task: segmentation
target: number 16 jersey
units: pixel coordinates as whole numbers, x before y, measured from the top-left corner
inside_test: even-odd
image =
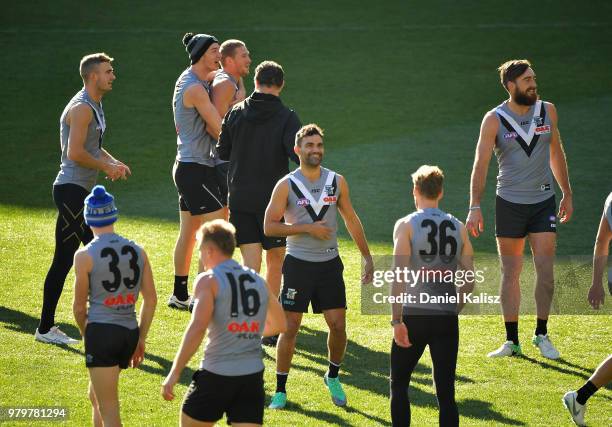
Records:
[[[135,305],[140,291],[144,261],[141,247],[134,242],[114,233],[107,233],[95,237],[85,248],[93,260],[93,266],[89,276],[89,298],[88,323],[103,323],[119,325],[131,329],[136,329],[138,325],[135,309]]]
[[[200,368],[219,375],[230,376],[247,375],[262,371],[264,367],[262,359],[261,339],[265,324],[268,306],[268,291],[265,281],[253,270],[243,266],[230,258],[213,268],[213,273],[218,285],[218,292],[215,299],[213,315],[208,328],[208,337],[204,352],[204,357],[201,363]]]

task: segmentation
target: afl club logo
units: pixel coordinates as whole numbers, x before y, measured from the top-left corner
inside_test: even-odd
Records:
[[[519,135],[515,132],[509,132],[504,134],[504,139],[511,139],[519,137],[517,136]]]
[[[334,196],[335,194],[335,187],[332,185],[325,185],[325,190],[328,196]]]
[[[543,126],[544,124],[544,118],[539,116],[535,116],[537,117],[534,117],[534,121],[536,126]]]
[[[297,200],[296,203],[297,206],[309,206],[310,204],[309,200],[306,198],[301,198]]]

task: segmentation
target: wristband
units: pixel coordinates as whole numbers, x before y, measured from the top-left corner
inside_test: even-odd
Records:
[[[469,209],[468,210],[470,211],[479,210],[482,208],[479,206],[472,206],[474,207],[469,207]]]

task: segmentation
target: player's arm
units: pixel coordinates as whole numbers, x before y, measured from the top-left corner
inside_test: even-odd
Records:
[[[304,224],[287,224],[282,221],[286,209],[289,191],[289,187],[288,178],[282,178],[276,185],[274,189],[269,203],[266,209],[264,220],[264,232],[266,236],[284,237],[299,234],[307,233],[316,238],[323,240],[329,239],[331,235],[331,229],[325,225],[325,221],[318,221],[314,223]]]
[[[143,268],[140,291],[143,301],[140,312],[139,319],[139,340],[130,362],[130,366],[134,368],[138,367],[144,358],[145,346],[146,340],[152,321],[157,303],[157,296],[152,271],[146,252],[142,249],[143,264]]]
[[[337,205],[338,209],[345,223],[348,232],[358,248],[365,262],[364,272],[361,279],[363,284],[371,282],[374,268],[372,257],[370,253],[368,244],[362,224],[351,202],[348,184],[344,177],[338,174],[337,177],[337,182],[340,190]]]
[[[73,306],[73,314],[82,336],[84,337],[85,333],[87,318],[87,303],[89,292],[89,274],[93,267],[93,261],[86,249],[81,249],[75,253],[74,258],[75,283],[74,287]]]
[[[218,157],[222,160],[229,161],[232,149],[232,139],[230,127],[228,123],[228,119],[232,113],[231,114],[231,109],[225,116],[222,122],[218,141],[216,145],[216,149]]]
[[[287,328],[286,318],[283,310],[276,296],[267,283],[265,284],[268,289],[268,306],[264,329],[262,333],[263,336],[274,336],[285,332]]]
[[[474,278],[474,262],[473,257],[474,253],[472,245],[469,239],[469,235],[465,226],[461,224],[460,232],[463,240],[462,250],[459,259],[459,268],[464,271],[465,284],[458,288],[459,303],[457,307],[457,313],[461,312],[465,304],[464,294],[469,294],[473,292],[475,283]]]
[[[393,257],[393,271],[402,271],[410,268],[411,246],[411,240],[412,228],[410,223],[404,219],[400,219],[395,223],[393,239],[394,240]],[[392,321],[395,323],[393,327],[394,340],[397,345],[401,347],[410,347],[411,344],[409,340],[407,326],[403,323],[402,318],[403,307],[401,303],[392,303]],[[394,281],[391,285],[391,295],[397,299],[406,289],[406,283]]]
[[[219,135],[221,128],[221,116],[211,101],[209,95],[203,86],[199,84],[193,84],[185,90],[183,102],[186,108],[195,107],[206,124],[206,132],[210,134],[215,140],[219,140]]]
[[[68,114],[67,121],[70,128],[68,140],[67,157],[82,167],[103,171],[111,180],[115,180],[125,176],[125,171],[121,166],[109,161],[104,155],[98,160],[85,149],[85,143],[89,125],[94,118],[91,107],[87,104],[81,103],[72,107]]]
[[[573,212],[572,192],[569,179],[569,175],[566,157],[563,146],[558,127],[558,116],[556,108],[553,103],[546,103],[548,112],[550,116],[552,127],[551,131],[550,154],[550,166],[554,176],[563,194],[560,202],[558,215],[561,223],[565,223],[569,221]]]
[[[588,293],[588,301],[594,309],[598,309],[604,303],[605,295],[602,277],[603,277],[607,263],[609,252],[609,245],[612,240],[612,230],[604,212],[601,218],[597,235],[594,247],[593,262],[592,283]]]
[[[131,175],[131,171],[129,167],[125,164],[111,155],[106,149],[102,148],[101,147],[101,152],[100,159],[109,163],[113,163],[120,166],[123,170],[123,172],[121,178],[126,180],[128,175]]]
[[[495,144],[495,140],[499,125],[495,112],[491,111],[484,116],[481,126],[480,132],[475,154],[475,158],[471,175],[470,192],[470,208],[466,222],[466,226],[469,232],[476,238],[484,229],[484,222],[480,205],[485,186],[488,169]]]
[[[212,102],[221,117],[225,116],[230,107],[234,102],[234,97],[236,92],[234,85],[230,80],[224,80],[213,85],[211,93]]]
[[[172,400],[174,397],[173,388],[180,378],[181,373],[204,339],[205,333],[212,316],[214,308],[214,300],[218,291],[218,284],[212,273],[203,273],[197,278],[194,289],[194,305],[191,320],[186,330],[170,371],[162,385],[162,395],[165,400]]]

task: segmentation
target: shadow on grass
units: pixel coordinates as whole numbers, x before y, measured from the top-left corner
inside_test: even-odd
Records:
[[[31,337],[34,342],[34,334],[39,323],[39,319],[24,312],[18,311],[4,306],[0,306],[0,323],[4,324],[4,328],[10,331],[26,334],[31,336]],[[71,337],[80,337],[80,332],[78,328],[72,324],[60,323],[58,325],[62,331]],[[48,344],[40,343],[40,345],[51,345],[76,354],[84,355],[84,352],[72,346],[57,344]]]

